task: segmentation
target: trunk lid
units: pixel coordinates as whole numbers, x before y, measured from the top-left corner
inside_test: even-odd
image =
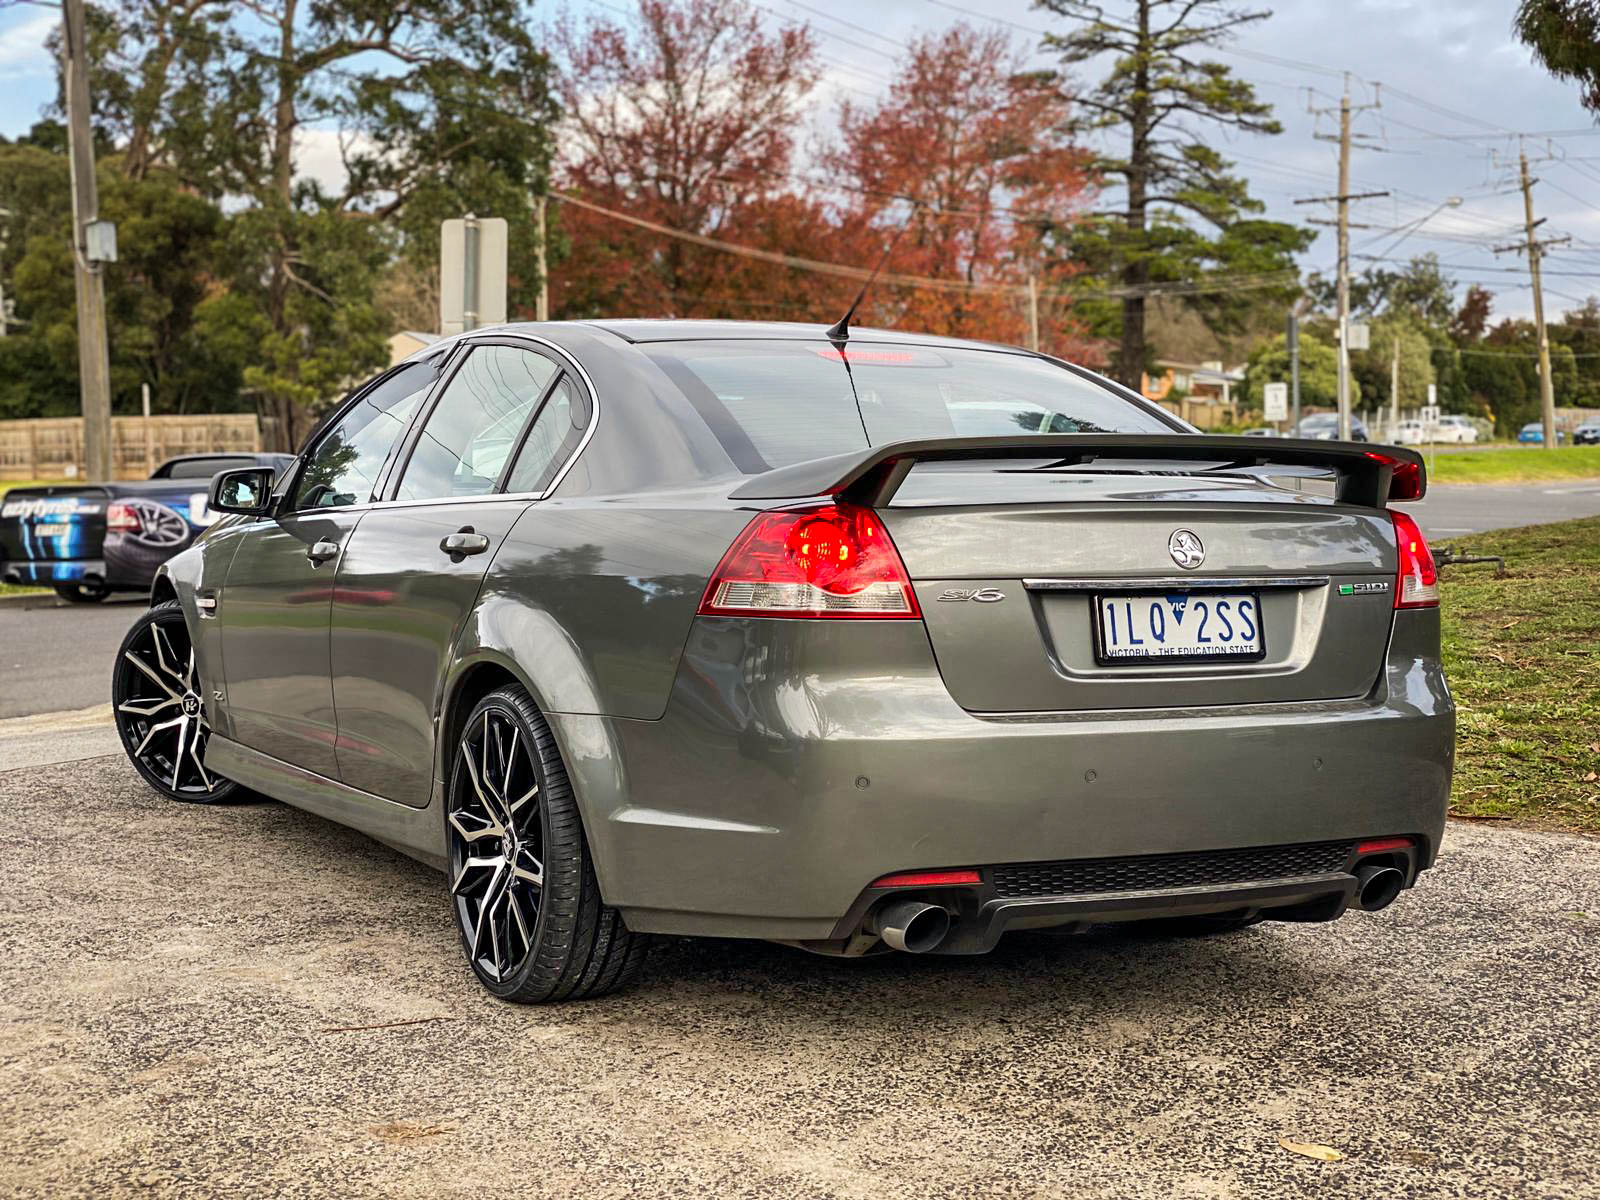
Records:
[[[1368,694],[1382,669],[1390,631],[1397,557],[1392,524],[1381,508],[1336,501],[1328,473],[1292,469],[1267,476],[1189,474],[1177,463],[1155,471],[1049,464],[998,470],[990,464],[918,464],[901,482],[890,505],[878,508],[913,581],[940,671],[955,700],[970,711],[1003,713],[1186,707],[1346,699]],[[1248,659],[1110,659],[1108,622],[1132,618],[1128,604],[1175,630],[1208,619],[1220,600],[1245,596],[1258,607],[1260,643]],[[1203,562],[1189,570],[1178,564],[1171,543],[1179,530],[1191,532],[1203,550]],[[1113,604],[1117,617],[1106,617],[1101,600]]]

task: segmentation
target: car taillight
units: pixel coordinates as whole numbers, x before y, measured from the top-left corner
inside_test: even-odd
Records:
[[[1401,512],[1391,512],[1399,551],[1398,577],[1394,603],[1394,608],[1437,607],[1440,597],[1436,564],[1421,530],[1410,516]]]
[[[843,501],[765,513],[756,516],[735,540],[713,574],[699,608],[699,614],[816,618],[850,617],[919,619],[921,614],[905,568],[887,530],[875,512]]]
[[[142,525],[136,510],[130,505],[122,503],[113,503],[107,506],[106,515],[107,531],[114,532],[137,533],[141,531]]]
[[[1392,501],[1411,501],[1421,499],[1424,493],[1423,472],[1420,463],[1408,459],[1404,460],[1375,451],[1366,451],[1366,457],[1392,468],[1388,499]]]

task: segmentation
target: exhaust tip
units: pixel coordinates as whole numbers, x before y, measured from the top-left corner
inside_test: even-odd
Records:
[[[902,901],[886,905],[877,916],[875,923],[879,935],[887,945],[896,950],[913,954],[926,953],[936,948],[949,933],[950,921],[948,912],[944,908],[915,901]]]
[[[1370,863],[1358,866],[1356,871],[1357,885],[1357,900],[1360,908],[1365,911],[1374,912],[1385,908],[1397,898],[1404,885],[1405,877],[1403,872],[1393,866]]]

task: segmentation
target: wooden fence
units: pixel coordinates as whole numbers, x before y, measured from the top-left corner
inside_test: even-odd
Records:
[[[162,460],[179,455],[234,451],[257,452],[263,443],[257,417],[252,414],[207,414],[188,416],[114,416],[112,420],[114,478],[120,479],[144,479]],[[0,421],[0,481],[39,479],[86,479],[81,418],[49,418]]]

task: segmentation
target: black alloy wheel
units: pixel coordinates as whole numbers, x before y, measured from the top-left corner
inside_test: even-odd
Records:
[[[625,985],[641,963],[648,939],[627,930],[619,913],[602,901],[575,799],[550,729],[523,689],[510,685],[486,696],[469,715],[455,753],[447,804],[450,893],[460,939],[474,973],[491,993],[510,1002],[533,1003],[596,997]]]
[[[169,799],[210,804],[233,794],[238,785],[207,770],[203,754],[211,730],[205,716],[203,684],[197,672],[195,655],[181,606],[174,599],[152,607],[135,622],[119,649],[112,677],[113,714],[126,753],[145,780]]]

